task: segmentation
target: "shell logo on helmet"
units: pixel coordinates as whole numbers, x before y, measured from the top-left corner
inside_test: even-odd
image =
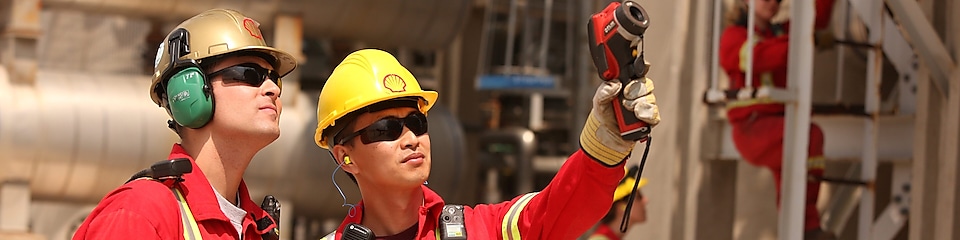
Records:
[[[245,30],[252,36],[259,39],[262,39],[262,35],[260,30],[259,27],[259,23],[254,20],[250,18],[244,18],[243,23]]]
[[[406,90],[406,83],[399,75],[395,74],[387,74],[383,79],[383,86],[392,92],[405,92]]]

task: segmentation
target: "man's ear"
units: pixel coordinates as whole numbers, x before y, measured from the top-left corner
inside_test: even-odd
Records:
[[[356,174],[357,169],[356,168],[356,164],[355,159],[350,158],[349,161],[344,161],[350,157],[349,152],[350,152],[348,148],[342,145],[335,145],[332,149],[334,154],[336,163],[345,171],[352,174]]]
[[[331,150],[332,154],[337,165],[345,165],[343,159],[344,161],[344,156],[348,156],[346,147],[345,147],[341,145],[336,145],[331,148]]]

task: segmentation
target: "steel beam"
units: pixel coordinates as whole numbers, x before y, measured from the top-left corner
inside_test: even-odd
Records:
[[[956,65],[949,52],[924,14],[919,4],[916,0],[884,0],[899,23],[901,31],[905,32],[907,36],[911,41],[917,53],[929,67],[936,88],[945,96],[949,96],[948,85],[948,80],[956,69]]]
[[[960,209],[958,205],[960,189],[958,189],[958,174],[960,174],[960,165],[958,161],[960,154],[960,123],[956,120],[960,119],[960,94],[948,96],[941,116],[940,137],[939,147],[940,155],[937,171],[938,175],[938,194],[935,206],[938,213],[935,220],[934,239],[957,239],[960,235],[957,228],[960,223],[956,214]],[[953,77],[949,83],[950,91],[960,91],[960,72],[955,71]]]
[[[883,59],[883,51],[879,47],[868,52],[867,75],[865,89],[865,112],[871,115],[863,120],[864,124],[863,147],[861,157],[861,180],[870,182],[876,180],[878,161],[879,115],[881,98],[880,87],[882,79]],[[872,239],[874,217],[875,193],[871,188],[861,193],[857,233],[858,239]],[[884,17],[883,2],[871,1],[861,10],[870,31],[868,39],[869,43],[877,45],[883,44],[884,38],[883,15]]]
[[[895,164],[893,169],[891,185],[891,201],[873,224],[873,239],[885,239],[883,240],[893,239],[904,226],[909,216],[911,180],[911,166],[908,164]]]

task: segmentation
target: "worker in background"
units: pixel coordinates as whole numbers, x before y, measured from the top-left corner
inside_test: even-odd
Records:
[[[618,240],[622,239],[625,233],[619,230],[622,218],[627,215],[629,219],[630,227],[647,222],[647,216],[646,207],[648,200],[642,193],[641,189],[647,182],[647,178],[641,178],[638,184],[635,178],[636,174],[639,170],[639,166],[633,166],[629,170],[624,178],[617,187],[614,194],[614,202],[608,212],[597,225],[594,231],[588,232],[588,240]],[[632,200],[629,196],[636,185],[637,190]],[[628,201],[634,201],[629,213],[627,210]]]
[[[755,12],[747,13],[748,0],[735,0],[735,6],[727,15],[727,26],[720,39],[720,64],[730,78],[729,89],[741,89],[745,87],[746,71],[748,64],[746,56],[752,48],[753,54],[752,85],[755,89],[762,86],[784,88],[787,84],[788,51],[790,27],[789,23],[778,24],[770,22],[780,9],[780,0],[755,0]],[[734,101],[727,104],[727,117],[732,127],[733,140],[741,156],[752,165],[768,168],[773,174],[778,200],[781,194],[781,180],[785,105],[781,102],[776,102],[769,100],[754,99]],[[807,167],[809,176],[806,189],[805,210],[805,239],[833,239],[832,234],[824,232],[821,227],[820,218],[816,205],[819,193],[820,183],[817,179],[823,176],[824,168],[824,160],[823,153],[824,139],[822,131],[816,124],[811,124],[810,129]],[[818,47],[829,46],[832,41],[825,29],[828,25],[835,0],[816,0],[815,37]],[[748,14],[755,16],[755,29],[747,30]],[[754,41],[748,42],[748,31],[754,31]],[[801,4],[810,2],[794,2],[794,4]]]
[[[281,110],[281,77],[291,72],[296,66],[296,60],[289,54],[266,45],[257,22],[235,11],[222,9],[213,9],[201,13],[179,24],[164,40],[158,50],[152,82],[149,87],[149,94],[152,100],[166,111],[172,119],[165,123],[180,136],[181,143],[174,143],[168,159],[187,158],[192,165],[192,172],[184,174],[181,182],[148,178],[130,181],[106,195],[79,228],[72,239],[261,239],[261,235],[276,233],[276,224],[260,206],[252,201],[242,177],[249,163],[258,152],[280,136],[279,121]]]
[[[357,229],[354,224],[360,224],[373,232],[377,239],[521,239],[574,239],[584,233],[608,211],[617,185],[624,175],[623,166],[636,142],[623,140],[620,136],[611,103],[621,89],[618,81],[604,82],[593,97],[593,109],[588,116],[580,138],[581,148],[568,158],[553,180],[540,192],[528,193],[499,204],[480,204],[472,207],[448,204],[425,184],[429,177],[433,160],[449,161],[445,159],[433,159],[426,115],[438,98],[438,92],[422,90],[415,77],[389,53],[374,49],[364,49],[349,54],[334,70],[320,93],[318,107],[318,123],[315,139],[319,147],[329,150],[336,164],[355,180],[363,198],[349,212],[338,229],[327,238],[339,239]],[[652,80],[644,79],[641,98],[624,103],[641,120],[653,126],[659,123],[659,115],[654,96]]]

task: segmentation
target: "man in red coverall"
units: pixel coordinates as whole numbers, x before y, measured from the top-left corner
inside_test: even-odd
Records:
[[[253,156],[280,136],[279,117],[282,109],[280,79],[296,67],[296,60],[288,53],[266,46],[257,22],[235,11],[222,9],[213,9],[201,13],[183,22],[173,30],[159,47],[152,83],[149,90],[152,100],[166,110],[173,119],[167,123],[181,138],[181,143],[173,145],[169,159],[188,158],[194,169],[183,176],[183,182],[177,183],[145,179],[130,181],[106,195],[82,224],[72,239],[257,239],[275,229],[274,220],[251,199],[242,177]]]
[[[431,169],[431,144],[425,116],[437,99],[437,92],[422,90],[413,75],[390,54],[381,50],[365,49],[351,53],[336,67],[320,93],[318,107],[318,126],[315,137],[317,145],[329,150],[337,164],[355,179],[362,196],[360,203],[350,212],[336,232],[326,238],[341,239],[347,224],[357,223],[369,228],[380,239],[439,239],[464,235],[471,239],[575,239],[600,220],[610,207],[615,188],[624,175],[623,164],[636,142],[621,139],[610,101],[615,98],[620,88],[620,82],[607,82],[599,87],[593,101],[593,109],[588,117],[580,139],[581,149],[570,156],[550,184],[538,193],[529,193],[499,204],[484,204],[463,207],[463,229],[456,227],[442,234],[440,220],[445,201],[425,185]],[[660,122],[651,80],[643,79],[641,98],[624,103],[638,118],[653,126]]]
[[[755,37],[753,43],[747,42],[747,0],[737,0],[737,5],[727,17],[728,26],[724,31],[720,40],[720,64],[730,78],[730,89],[740,89],[745,87],[746,56],[752,47],[754,53],[752,86],[756,88],[762,86],[785,88],[787,78],[789,23],[781,24],[772,24],[771,20],[780,8],[780,0],[755,0]],[[742,157],[751,164],[768,168],[772,171],[779,199],[780,190],[784,126],[784,103],[766,100],[756,99],[735,101],[728,103],[727,117],[732,126],[733,140]],[[822,232],[816,204],[818,197],[820,182],[812,180],[807,183],[805,214],[805,239],[831,239],[831,234]],[[808,174],[814,178],[823,176],[824,166],[823,150],[824,142],[822,130],[815,124],[810,125],[808,160]],[[834,0],[816,0],[816,16],[815,29],[822,32],[829,22]],[[819,41],[817,45],[830,43],[825,41]]]

